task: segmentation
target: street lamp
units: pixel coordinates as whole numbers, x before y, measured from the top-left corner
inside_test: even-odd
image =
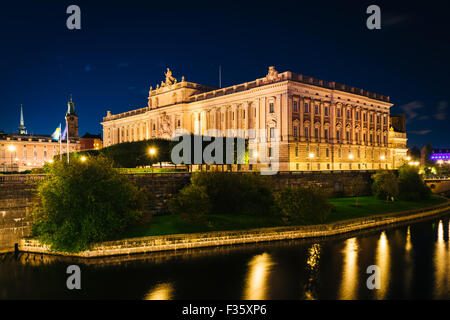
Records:
[[[10,150],[11,162],[11,172],[12,170],[13,164],[12,166],[13,160],[13,153],[16,149],[17,148],[13,145],[9,145],[8,148],[9,152]]]
[[[150,157],[152,158],[156,155],[157,151],[156,148],[152,147],[151,147],[148,152],[149,152]],[[151,171],[153,174],[153,164],[151,160]]]
[[[84,156],[83,156],[79,159],[83,162],[84,162],[88,159]]]
[[[381,160],[385,160],[385,155],[381,155],[380,158]]]
[[[309,153],[310,164],[310,168],[308,168],[312,171],[313,170],[312,167],[312,160],[314,157],[314,153]]]

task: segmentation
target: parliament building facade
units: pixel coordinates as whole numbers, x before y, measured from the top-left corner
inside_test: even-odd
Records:
[[[389,97],[339,83],[321,80],[288,71],[279,74],[274,67],[269,67],[267,75],[253,81],[219,89],[187,81],[183,77],[179,82],[172,76],[172,72],[167,68],[166,79],[154,89],[150,86],[147,107],[113,115],[109,110],[102,123],[103,129],[104,147],[120,143],[157,138],[171,139],[174,133],[183,131],[200,135],[211,135],[211,130],[217,134],[224,136],[232,134],[244,137],[249,140],[250,157],[258,157],[258,153],[253,151],[267,149],[270,157],[275,144],[278,154],[279,170],[352,170],[395,169],[403,163],[407,155],[405,122],[403,116],[391,116]],[[238,167],[244,170],[248,169],[245,165]]]

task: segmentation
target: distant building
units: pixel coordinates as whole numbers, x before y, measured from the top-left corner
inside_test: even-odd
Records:
[[[440,148],[436,149],[432,149],[430,157],[430,160],[435,161],[439,163],[450,163],[450,148]]]
[[[108,110],[102,122],[104,145],[108,146],[121,143],[156,138],[170,139],[173,133],[182,131],[198,135],[229,136],[239,136],[249,140],[249,157],[258,158],[260,150],[265,150],[269,157],[273,157],[272,151],[278,154],[279,170],[354,170],[393,169],[399,167],[407,158],[405,116],[390,116],[390,109],[393,105],[387,96],[374,93],[347,85],[318,79],[287,71],[280,74],[272,65],[264,77],[248,82],[224,88],[214,88],[200,84],[186,81],[183,76],[180,82],[172,76],[172,72],[167,68],[166,78],[155,89],[150,87],[147,105],[141,108],[118,114],[113,114]],[[243,165],[237,167],[243,170],[251,169]]]
[[[89,134],[91,133],[86,133],[84,136],[80,137],[80,145],[81,151],[86,150],[97,150],[102,149],[103,145],[101,134],[95,135]]]
[[[22,105],[20,111],[20,121],[18,133],[8,133],[0,132],[0,172],[15,171],[23,171],[35,168],[40,168],[47,162],[51,161],[57,155],[66,153],[67,149],[67,140],[63,140],[60,147],[59,141],[53,140],[50,134],[28,134],[25,126]],[[80,142],[78,136],[78,117],[75,112],[74,105],[71,98],[68,104],[68,110],[67,115],[69,127],[69,152],[80,151]]]

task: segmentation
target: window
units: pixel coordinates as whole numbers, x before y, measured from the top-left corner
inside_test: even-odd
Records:
[[[294,112],[298,112],[298,103],[299,102],[295,101],[293,103],[293,110]]]
[[[270,113],[274,113],[274,104],[275,103],[271,102],[269,104],[269,111]]]
[[[293,136],[296,137],[297,137],[297,126],[294,126],[293,129]]]
[[[309,112],[309,108],[308,103],[305,103],[304,106],[304,112],[307,113]]]
[[[257,113],[256,106],[254,109],[254,115],[256,118]]]
[[[274,133],[274,128],[270,128],[270,138],[274,138],[275,134]]]
[[[297,158],[299,154],[298,150],[298,146],[296,146],[295,149],[295,155]]]
[[[309,137],[309,127],[305,127],[304,131],[305,129],[305,134],[304,134],[306,139],[310,138]]]
[[[328,129],[325,129],[324,132],[324,136],[326,141],[328,141],[329,136],[328,131],[329,133]]]
[[[366,134],[363,134],[363,142],[366,143]]]
[[[272,147],[269,147],[268,150],[268,156],[271,157],[272,157]]]
[[[357,133],[355,133],[355,139],[356,143],[359,143],[359,134]]]
[[[336,137],[337,141],[340,141],[340,130],[337,130],[336,133]]]
[[[342,157],[342,153],[341,149],[338,149],[338,157],[341,158]]]
[[[370,139],[370,143],[373,143],[373,136],[371,133],[369,139]]]
[[[328,159],[329,155],[329,148],[326,148],[326,156]]]
[[[373,116],[374,115],[370,114],[370,122],[373,122]]]
[[[245,119],[245,110],[243,110],[243,119]]]
[[[350,139],[350,132],[348,131],[346,131],[346,139],[349,143]]]
[[[359,112],[358,110],[355,114],[356,120],[359,120]]]
[[[181,121],[179,118],[177,122],[178,127],[182,126],[181,125]]]
[[[27,151],[25,148],[23,151],[23,155],[24,159],[27,159]]]
[[[299,169],[299,165],[300,164],[296,163],[296,168],[297,172]]]
[[[314,112],[315,114],[319,114],[319,106],[317,105],[315,105],[315,110],[314,108],[315,111]]]
[[[330,169],[330,165],[331,164],[327,163],[327,169]]]
[[[317,147],[316,152],[317,157],[319,158],[320,156],[320,147]]]
[[[383,136],[383,144],[386,145],[387,143],[387,141],[386,136]]]
[[[328,116],[328,108],[326,105],[324,108],[324,115],[327,116]]]
[[[316,140],[317,139],[319,139],[320,138],[319,133],[319,129],[317,128],[315,128],[314,132]]]
[[[363,121],[366,121],[367,120],[366,113],[363,113]]]
[[[336,115],[337,117],[341,117],[340,110],[340,108],[337,108],[336,111]]]
[[[351,110],[347,110],[347,118],[349,118],[350,120],[351,116]]]

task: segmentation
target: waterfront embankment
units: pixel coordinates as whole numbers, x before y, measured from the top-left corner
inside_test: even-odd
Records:
[[[263,228],[235,231],[221,231],[187,234],[178,234],[125,239],[121,240],[105,242],[93,245],[91,250],[75,253],[55,252],[50,250],[48,246],[41,244],[38,240],[26,238],[19,241],[18,250],[24,252],[70,256],[89,258],[112,256],[175,250],[232,245],[282,240],[331,237],[332,236],[385,226],[390,226],[445,214],[450,212],[450,201],[430,207],[393,213],[375,215],[361,218],[357,218],[326,224],[316,225],[281,227]]]

